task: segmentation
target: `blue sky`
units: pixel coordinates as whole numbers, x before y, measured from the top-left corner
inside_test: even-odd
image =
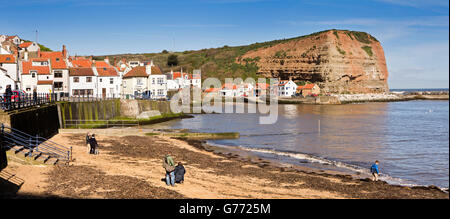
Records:
[[[35,29],[39,30],[39,42],[54,50],[60,50],[63,44],[67,45],[70,55],[101,55],[110,54],[159,52],[165,49],[173,51],[195,50],[205,48],[251,44],[252,43],[299,36],[327,29],[345,29],[365,31],[373,35],[381,42],[385,52],[389,73],[389,88],[449,88],[449,2],[445,0],[334,0],[173,0],[155,0],[151,1],[131,0],[126,1],[116,0],[31,0],[11,1],[0,0],[0,34],[16,34],[26,39],[35,40]]]

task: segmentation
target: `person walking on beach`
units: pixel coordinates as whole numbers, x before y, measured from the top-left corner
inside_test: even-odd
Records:
[[[181,185],[184,181],[184,176],[186,172],[185,168],[184,167],[180,161],[177,166],[176,166],[174,171],[175,173],[175,182],[177,183],[181,183]]]
[[[163,166],[166,171],[166,184],[168,185],[175,186],[175,174],[174,176],[175,165],[173,159],[170,155],[171,154],[167,154],[163,159]]]
[[[372,165],[370,169],[373,177],[372,176],[372,181],[378,181],[379,171],[379,166],[378,168],[379,162],[377,159],[373,165]]]
[[[87,153],[90,153],[91,148],[90,147],[90,136],[91,138],[89,131],[86,136],[86,143],[87,149]]]
[[[89,141],[90,143],[90,154],[97,154],[96,152],[98,145],[97,140],[96,142],[95,134],[92,134]]]

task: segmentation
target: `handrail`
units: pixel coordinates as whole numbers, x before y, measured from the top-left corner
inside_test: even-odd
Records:
[[[71,160],[72,152],[72,147],[67,147],[62,145],[39,136],[33,136],[16,129],[10,127],[3,124],[1,126],[1,132],[7,141],[10,149],[12,146],[17,145],[21,146],[29,150],[39,152],[57,158],[69,161]],[[4,130],[11,130],[8,132]]]

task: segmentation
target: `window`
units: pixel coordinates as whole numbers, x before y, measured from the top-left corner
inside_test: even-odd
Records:
[[[54,77],[57,78],[62,78],[63,76],[62,71],[58,70],[59,71],[54,71]]]
[[[160,85],[164,83],[164,79],[162,78],[158,78],[157,81],[159,85],[160,83]]]
[[[110,78],[110,84],[113,84],[114,82],[114,78]]]
[[[137,85],[142,85],[142,79],[137,79]]]
[[[36,72],[35,71],[31,72],[32,79],[33,78],[37,77],[36,76]]]
[[[74,77],[73,80],[74,83],[78,83],[79,81],[79,77]]]
[[[56,58],[56,61],[60,61],[60,59],[58,58]]]
[[[164,93],[163,94],[163,89],[158,89],[158,96],[162,96]]]
[[[155,84],[155,78],[152,78],[152,84]]]
[[[63,88],[63,82],[54,82],[54,89],[57,90],[62,90]]]
[[[101,79],[100,77],[99,82],[102,82],[102,78]]]
[[[92,82],[92,77],[87,77],[86,80],[86,82]]]

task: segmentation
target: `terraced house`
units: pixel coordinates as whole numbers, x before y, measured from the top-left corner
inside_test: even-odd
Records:
[[[50,59],[51,67],[51,72],[53,76],[53,88],[54,92],[59,94],[61,96],[69,96],[69,73],[68,53],[66,48],[63,44],[62,51],[52,52],[40,52],[39,55],[42,58],[46,58]]]
[[[21,82],[22,90],[28,93],[32,93],[35,88],[38,93],[51,93],[53,88],[53,75],[51,74],[51,70],[50,59],[46,58],[33,58],[28,61],[21,61]]]
[[[104,61],[98,61],[94,62],[95,67],[92,69],[97,76],[97,93],[99,97],[106,98],[116,98],[120,97],[120,93],[122,81],[119,73],[116,68],[109,64],[109,62],[107,59]]]
[[[161,69],[157,66],[153,65],[153,63],[150,63],[144,66],[137,66],[132,69],[123,76],[123,84],[122,82],[123,95],[133,96],[147,92],[150,92],[150,97],[153,99],[162,99],[166,98],[167,94],[167,76],[162,73]]]

